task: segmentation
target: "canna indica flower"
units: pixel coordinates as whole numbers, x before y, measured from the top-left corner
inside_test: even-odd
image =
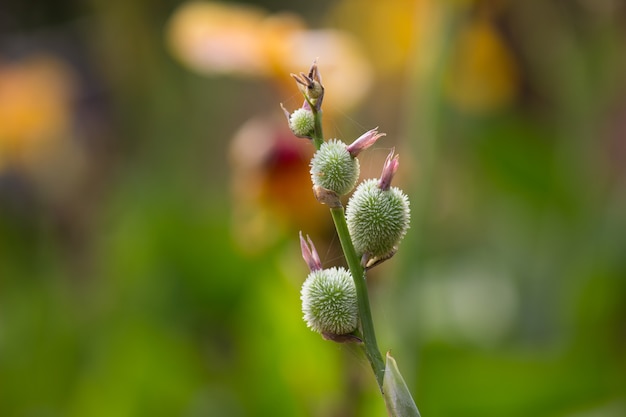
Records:
[[[363,258],[364,265],[368,267],[393,256],[399,244],[409,227],[410,217],[409,199],[399,188],[389,186],[398,166],[398,157],[393,155],[393,149],[387,158],[380,180],[370,179],[360,184],[350,199],[346,208],[346,217],[348,228],[356,250]]]
[[[286,235],[297,232],[301,228],[319,231],[323,236],[327,231],[327,210],[317,202],[310,189],[310,169],[311,147],[306,141],[294,139],[293,134],[284,122],[284,118],[260,116],[244,122],[235,134],[230,144],[229,161],[231,169],[231,193],[234,200],[232,214],[232,230],[239,249],[250,255],[261,253],[279,241]]]

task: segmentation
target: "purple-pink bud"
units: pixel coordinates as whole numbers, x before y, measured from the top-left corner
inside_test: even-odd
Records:
[[[379,138],[386,135],[385,133],[378,133],[377,128],[374,128],[364,133],[351,144],[346,148],[354,159],[359,153],[373,145]]]
[[[394,155],[395,150],[393,147],[391,151],[385,161],[380,179],[378,185],[379,188],[384,191],[389,190],[393,177],[398,169],[399,163],[399,155]]]
[[[309,236],[307,235],[308,244],[304,239],[301,232],[299,233],[302,255],[309,268],[311,272],[322,269],[322,265],[318,254]]]
[[[317,60],[315,60],[308,74],[308,75],[302,72],[299,74],[290,74],[291,76],[296,82],[299,89],[303,94],[307,102],[312,105],[312,111],[320,111],[322,101],[324,94],[324,88],[322,84],[321,76],[317,64]]]
[[[280,106],[287,119],[287,121],[289,121],[291,116],[291,112],[290,112],[286,109],[282,103],[280,103]],[[301,108],[303,109],[311,111],[311,108],[309,104],[305,99]]]
[[[289,122],[291,115],[291,113],[284,107],[282,103],[280,103],[280,106],[283,111],[284,114],[288,122]]]

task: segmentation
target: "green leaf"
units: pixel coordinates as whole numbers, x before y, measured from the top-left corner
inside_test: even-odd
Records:
[[[389,416],[394,417],[420,417],[420,414],[404,380],[397,366],[395,359],[388,352],[386,356],[387,357],[383,385],[383,392]]]

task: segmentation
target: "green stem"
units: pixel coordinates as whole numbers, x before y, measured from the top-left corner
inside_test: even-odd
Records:
[[[381,392],[383,384],[385,369],[385,364],[381,354],[377,345],[369,301],[367,286],[365,280],[365,271],[360,262],[360,259],[355,250],[348,229],[343,206],[330,208],[331,213],[341,244],[346,260],[355,284],[356,288],[364,351],[371,365]],[[322,110],[315,110],[315,106],[311,106],[314,116],[314,132],[312,138],[312,143],[318,151],[324,142],[322,126]]]
[[[367,287],[365,279],[365,271],[361,264],[360,259],[356,252],[349,234],[343,207],[334,207],[330,209],[331,213],[347,263],[354,280],[357,294],[359,314],[365,352],[375,375],[379,387],[382,392],[383,381],[385,370],[385,364],[381,354],[377,345],[371,312]]]
[[[316,150],[319,150],[321,146],[324,141],[322,126],[322,110],[315,110],[313,106],[314,124],[314,132],[312,137],[312,141],[314,146]]]

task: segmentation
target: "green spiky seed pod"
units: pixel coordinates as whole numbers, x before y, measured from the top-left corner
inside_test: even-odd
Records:
[[[311,161],[311,169],[310,171],[313,184],[332,191],[341,196],[350,192],[356,184],[360,173],[360,168],[358,160],[352,156],[347,149],[347,145],[336,139],[331,139],[330,141],[323,143]]]
[[[358,320],[358,308],[356,291],[352,276],[345,268],[334,268],[315,270],[310,273],[303,285],[301,291],[303,318],[309,328],[321,334],[340,335],[351,333],[357,328]]]
[[[409,202],[408,198],[400,189],[393,187],[383,191],[379,187],[379,180],[369,179],[360,184],[348,203],[346,210],[346,217],[348,228],[356,250],[361,255],[366,254],[373,258],[383,258],[391,255],[409,228],[410,216]]]
[[[290,128],[295,135],[301,137],[309,137],[313,133],[315,124],[313,112],[305,108],[301,108],[296,110],[290,115],[289,120],[289,124]]]

